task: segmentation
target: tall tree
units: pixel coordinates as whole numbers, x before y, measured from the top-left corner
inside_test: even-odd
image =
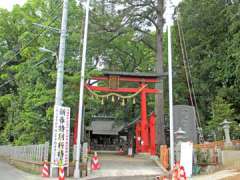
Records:
[[[60,28],[60,23],[61,1],[52,0],[50,1],[38,1],[34,0],[28,2],[22,7],[17,6],[10,12],[1,9],[0,13],[5,15],[0,17],[0,21],[3,25],[0,29],[0,43],[4,45],[0,47],[0,52],[4,58],[1,63],[7,62],[3,67],[0,80],[3,85],[9,78],[12,81],[1,87],[0,108],[5,112],[0,114],[2,122],[0,125],[0,144],[10,139],[16,144],[37,143],[50,139],[51,133],[44,132],[51,132],[53,113],[54,98],[56,75],[56,58],[47,53],[39,51],[38,47],[45,47],[57,52],[59,41],[59,34],[36,26],[32,23],[42,24],[56,28]],[[103,1],[96,3],[91,15],[91,19],[89,31],[89,41],[86,71],[87,77],[95,72],[97,61],[103,60],[107,64],[109,69],[117,69],[121,71],[152,71],[154,54],[145,46],[143,42],[138,40],[136,34],[131,27],[127,27],[123,20],[124,16],[117,14],[113,7],[109,8],[101,6]],[[76,116],[79,82],[79,41],[82,27],[82,22],[83,10],[81,6],[77,6],[75,0],[71,0],[69,8],[69,21],[67,41],[67,47],[65,59],[64,94],[64,105],[71,107],[72,117]],[[122,118],[127,114],[124,111],[118,104],[115,112],[112,105],[101,107],[101,101],[94,99],[89,96],[85,96],[86,122],[88,123],[92,116],[105,111],[114,112],[117,117]],[[132,105],[130,102],[124,109],[131,109]],[[131,114],[133,119],[136,114]],[[12,59],[9,62],[5,59]],[[14,27],[12,30],[8,27]],[[6,44],[9,40],[10,44]]]
[[[49,54],[40,52],[39,47],[45,47],[57,52],[59,40],[59,34],[48,29],[40,28],[34,24],[40,24],[57,28],[60,28],[60,13],[62,8],[62,2],[55,0],[46,1],[42,0],[27,1],[22,7],[16,5],[11,12],[1,9],[0,13],[4,15],[0,17],[1,26],[0,31],[0,43],[4,46],[0,46],[0,52],[3,58],[0,62],[1,64],[1,74],[0,78],[1,86],[1,90],[0,107],[3,111],[0,118],[2,127],[0,129],[0,144],[10,140],[17,144],[36,143],[40,143],[50,139],[53,114],[54,97],[56,77],[56,59]],[[69,28],[68,41],[71,45],[67,46],[65,82],[65,92],[68,90],[64,97],[64,104],[70,106],[73,110],[72,116],[74,114],[78,89],[72,88],[78,85],[79,73],[76,68],[79,63],[75,60],[79,50],[72,47],[79,43],[79,34],[76,30],[81,25],[78,20],[82,15],[82,9],[76,6],[76,2],[72,0],[69,7],[70,9],[69,18],[71,22]]]
[[[141,41],[150,49],[156,54],[155,65],[154,71],[162,75],[164,73],[163,52],[163,30],[164,20],[163,16],[164,10],[164,0],[127,0],[121,1],[115,0],[115,2],[122,4],[124,8],[120,11],[121,14],[125,15],[125,22],[136,31],[136,33]],[[156,84],[156,88],[160,90],[160,93],[156,95],[155,102],[155,110],[157,117],[156,129],[157,131],[157,142],[158,146],[166,143],[165,139],[164,122],[164,97],[163,78],[160,83]],[[152,32],[153,27],[156,32]]]
[[[239,122],[239,116],[234,115],[235,113],[239,114],[238,108],[236,108],[239,104],[239,93],[237,93],[239,86],[238,65],[239,67],[239,53],[235,52],[240,50],[236,45],[239,41],[239,31],[236,30],[239,28],[239,21],[235,18],[240,18],[238,13],[240,5],[239,1],[234,1],[234,3],[230,3],[229,1],[221,0],[220,1],[210,0],[195,1],[193,0],[184,0],[179,7],[179,14],[180,22],[184,32],[189,58],[190,67],[192,71],[193,81],[203,123],[207,129],[209,119],[211,119],[212,113],[212,102],[219,98],[216,97],[224,98],[224,104],[231,104],[231,108],[234,108],[234,113],[232,113],[228,116],[232,116],[236,119],[234,120]]]
[[[160,73],[158,74],[163,74],[164,72],[163,59],[163,31],[164,21],[163,17],[164,11],[164,0],[157,0],[156,12],[157,12],[156,32],[156,42],[157,46],[156,51],[156,72]],[[157,121],[156,125],[157,131],[157,145],[166,144],[165,136],[165,132],[164,113],[164,87],[163,80],[161,80],[159,84],[156,84],[156,88],[160,90],[160,94],[158,94],[156,95],[155,104],[155,111],[157,115]]]

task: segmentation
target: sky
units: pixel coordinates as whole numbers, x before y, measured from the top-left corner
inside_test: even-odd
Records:
[[[166,25],[172,25],[173,23],[171,14],[172,15],[174,11],[174,7],[172,6],[176,6],[183,0],[166,0],[167,3],[166,6],[167,7],[165,12],[164,17],[166,19],[166,23],[163,30],[166,31]],[[9,10],[12,10],[13,5],[17,4],[22,5],[28,0],[0,0],[0,8],[5,8]],[[172,3],[169,3],[170,2]]]
[[[9,10],[11,10],[14,4],[18,4],[23,5],[26,0],[0,0],[0,6],[1,8],[5,8]],[[176,5],[182,0],[171,0],[174,5]]]
[[[0,6],[1,8],[5,8],[9,10],[11,10],[14,4],[18,4],[23,5],[26,0],[0,0]]]

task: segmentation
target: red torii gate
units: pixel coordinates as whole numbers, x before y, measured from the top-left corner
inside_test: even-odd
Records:
[[[158,89],[148,87],[149,83],[158,83],[163,75],[161,75],[154,73],[141,73],[119,72],[103,72],[103,75],[96,76],[89,79],[89,82],[93,81],[108,81],[108,87],[96,86],[89,83],[84,86],[89,90],[94,91],[106,92],[123,93],[140,93],[141,99],[141,120],[136,125],[136,152],[149,152],[152,154],[156,154],[155,131],[155,115],[156,114],[152,113],[148,123],[147,112],[147,94],[152,94],[159,93]],[[139,83],[139,87],[135,88],[124,87],[120,88],[120,82],[124,82]],[[74,133],[74,143],[76,140],[76,131],[77,133],[76,126],[77,122],[75,122]]]

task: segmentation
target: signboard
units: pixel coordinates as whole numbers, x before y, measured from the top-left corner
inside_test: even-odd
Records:
[[[109,88],[114,89],[120,88],[119,87],[119,76],[110,76],[109,81]]]
[[[182,142],[181,145],[180,163],[180,165],[184,167],[186,173],[186,177],[190,177],[192,176],[192,172],[193,156],[193,143],[189,142]]]
[[[70,129],[70,109],[69,107],[55,106],[54,111],[55,111],[54,114],[53,134],[52,147],[52,160],[53,166],[58,167],[60,161],[64,167],[68,167],[69,165],[69,149]]]

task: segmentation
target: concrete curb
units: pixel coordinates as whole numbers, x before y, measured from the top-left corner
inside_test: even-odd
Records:
[[[156,165],[160,167],[163,171],[164,173],[169,174],[170,173],[167,169],[166,170],[160,162],[159,158],[156,156],[152,156],[152,159]]]

